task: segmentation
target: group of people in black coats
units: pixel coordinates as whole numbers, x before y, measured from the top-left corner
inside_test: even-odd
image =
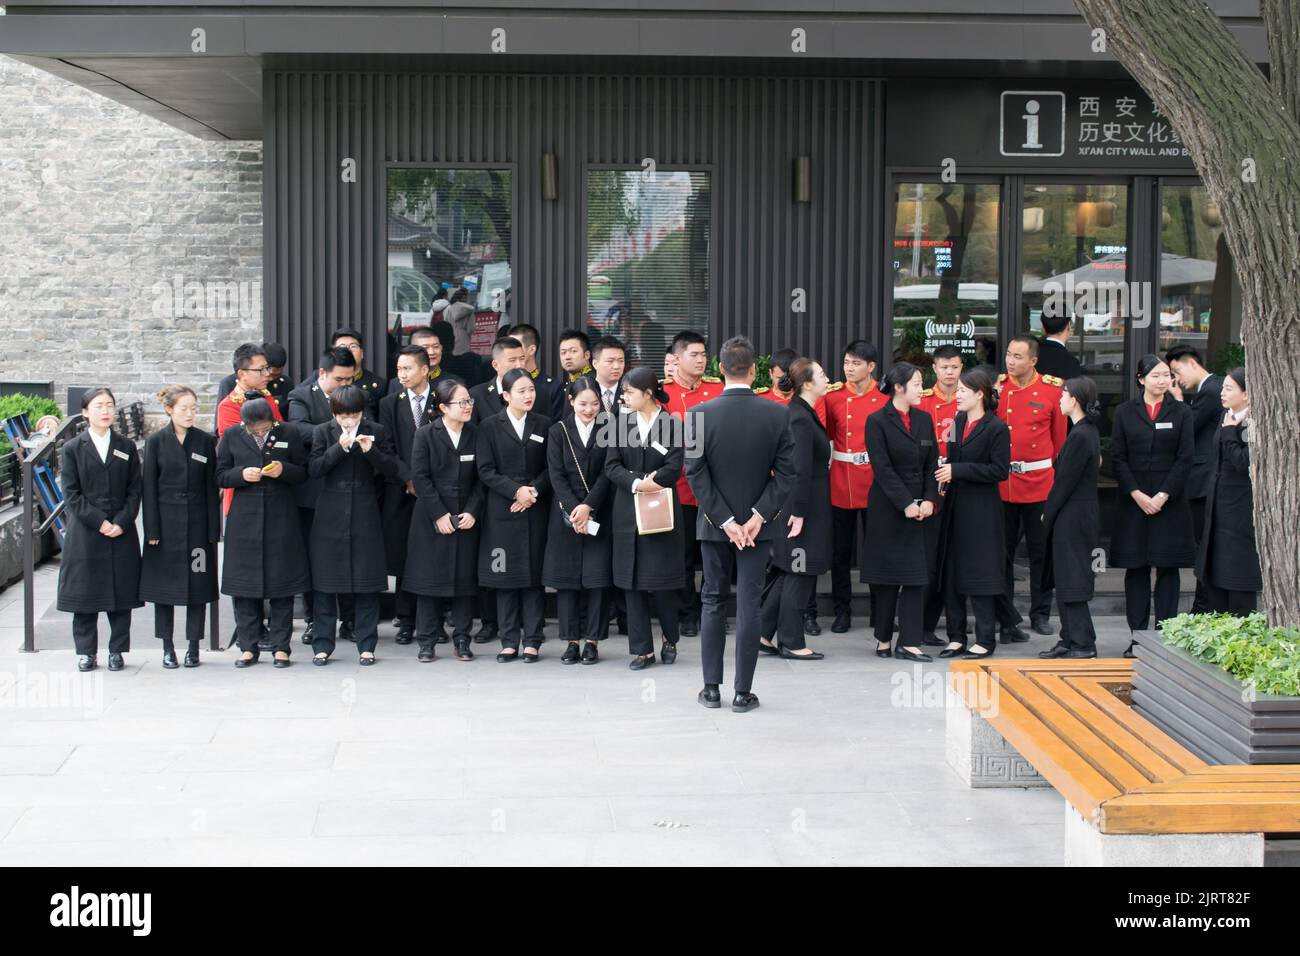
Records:
[[[181,667],[173,641],[175,607],[187,608],[185,667],[197,666],[207,607],[221,590],[233,599],[240,667],[252,666],[269,643],[276,667],[288,667],[295,597],[305,595],[314,664],[329,663],[343,621],[364,666],[375,663],[380,597],[397,576],[399,643],[418,642],[418,660],[433,661],[437,644],[450,643],[458,660],[473,660],[473,618],[492,622],[502,663],[540,659],[547,587],[555,591],[563,663],[596,664],[616,604],[626,612],[631,669],[675,662],[687,561],[677,484],[684,474],[699,501],[697,535],[704,553],[705,706],[715,706],[726,612],[718,581],[738,583],[737,709],[748,709],[756,655],[821,660],[804,642],[805,608],[831,561],[830,442],[818,408],[831,385],[822,367],[805,356],[790,362],[778,384],[787,404],[731,402],[749,387],[739,373],[686,421],[665,412],[668,397],[653,370],[632,368],[612,387],[589,374],[571,374],[563,390],[563,417],[553,418],[556,401],[527,367],[499,368],[488,389],[432,372],[425,348],[411,345],[398,355],[399,384],[380,402],[363,387],[345,347],[327,351],[316,374],[290,393],[288,422],[271,394],[235,389],[238,419],[218,439],[194,425],[199,403],[192,388],[170,384],[158,394],[170,423],[145,441],[143,452],[111,429],[117,407],[108,388],[88,391],[81,402],[88,429],[64,445],[61,468],[70,521],[60,571],[58,607],[71,613],[80,669],[97,667],[97,613],[109,617],[109,670],[122,669],[132,610],[152,602],[165,668]],[[898,361],[878,383],[887,399],[864,423],[873,474],[863,540],[884,559],[860,562],[870,588],[878,655],[928,661],[925,643],[944,644],[940,657],[980,658],[995,652],[1000,600],[1007,599],[1000,485],[1011,471],[1009,426],[997,415],[996,380],[984,367],[962,371],[944,456],[932,418],[922,408],[922,370]],[[1216,383],[1188,351],[1138,361],[1139,397],[1116,410],[1110,451],[1120,492],[1108,561],[1124,569],[1129,626],[1147,626],[1154,568],[1156,624],[1177,612],[1179,567],[1197,567],[1199,609],[1249,613],[1261,581],[1253,534],[1245,372],[1236,368]],[[1101,408],[1094,383],[1078,375],[1061,387],[1060,411],[1071,422],[1042,515],[1047,541],[1041,586],[1055,589],[1061,623],[1059,643],[1041,656],[1096,656],[1089,606],[1098,565]],[[936,592],[950,611],[975,613],[974,641],[923,639],[923,605]],[[638,501],[665,493],[674,519],[662,533],[639,533]],[[727,354],[749,356],[748,381],[753,379],[752,346],[742,342]],[[750,513],[730,514],[731,500],[750,501]],[[217,542],[226,543],[218,582]],[[135,529],[143,508],[143,551]],[[661,627],[657,654],[651,612]]]

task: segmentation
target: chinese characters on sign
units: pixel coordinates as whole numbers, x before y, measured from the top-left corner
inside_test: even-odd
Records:
[[[1076,125],[1072,130],[1078,156],[1134,157],[1187,157],[1188,153],[1171,125],[1163,118],[1149,101],[1132,96],[1105,97],[1094,95],[1078,95]]]

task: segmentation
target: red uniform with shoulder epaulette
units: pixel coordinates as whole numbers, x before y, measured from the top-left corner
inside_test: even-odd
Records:
[[[951,396],[945,396],[937,384],[934,388],[925,389],[919,407],[930,415],[933,421],[940,456],[946,458],[948,441],[952,438],[952,426],[958,411],[955,391]]]
[[[794,394],[784,395],[775,389],[764,386],[752,389],[755,394],[783,405],[788,406]],[[814,410],[822,424],[826,425],[825,397],[819,399],[814,406]]]
[[[997,415],[1006,422],[1010,431],[1012,474],[1000,486],[1001,500],[1012,503],[1035,503],[1047,500],[1054,478],[1054,462],[1064,443],[1068,426],[1059,405],[1063,382],[1059,377],[1035,373],[1029,383],[1022,387],[1004,373],[998,376],[997,385],[999,392]]]
[[[717,377],[703,376],[693,389],[675,378],[664,380],[662,384],[669,400],[663,407],[671,414],[684,421],[690,409],[722,393],[723,384]],[[679,503],[684,506],[698,506],[698,501],[688,485],[684,470],[677,484]]]
[[[832,459],[830,467],[831,499],[833,507],[845,509],[865,509],[873,477],[865,444],[865,424],[867,416],[881,409],[889,400],[873,377],[864,392],[860,395],[845,383],[838,382],[831,385],[824,399],[826,428],[832,441]]]

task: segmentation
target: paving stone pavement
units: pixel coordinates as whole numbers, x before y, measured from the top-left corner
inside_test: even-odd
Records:
[[[561,666],[558,641],[548,640],[538,665],[495,664],[493,650],[466,664],[442,655],[431,665],[417,664],[414,645],[396,646],[387,623],[381,630],[378,666],[361,669],[343,643],[330,667],[311,667],[304,645],[296,645],[292,668],[233,669],[234,652],[205,652],[199,669],[163,670],[148,608],[136,612],[133,647],[121,672],[77,673],[69,635],[67,649],[21,654],[21,585],[0,592],[0,865],[551,864],[681,865],[994,864],[1059,865],[1063,860],[1062,799],[1052,790],[968,791],[944,762],[943,662],[917,666],[877,658],[864,620],[847,633],[809,639],[827,660],[809,663],[763,658],[754,685],[762,706],[747,715],[700,708],[698,638],[683,639],[676,665],[629,672],[625,637],[611,637],[597,666]],[[1098,620],[1102,654],[1118,655],[1128,640],[1121,618]],[[37,616],[53,598],[57,565],[38,571]],[[1016,650],[1032,655],[1055,640],[1037,636]]]

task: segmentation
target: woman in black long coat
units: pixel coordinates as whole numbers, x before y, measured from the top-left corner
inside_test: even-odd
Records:
[[[355,608],[354,637],[362,666],[375,664],[380,593],[387,590],[387,565],[378,497],[381,483],[396,476],[401,466],[394,449],[391,435],[380,423],[364,418],[370,401],[362,389],[349,385],[334,390],[329,399],[333,421],[316,425],[308,465],[308,477],[322,481],[311,531],[309,550],[314,598],[313,664],[326,665],[335,647],[336,616],[342,595],[351,595]]]
[[[919,648],[922,640],[924,592],[930,576],[924,522],[933,518],[939,497],[935,475],[938,454],[932,418],[918,407],[922,399],[923,381],[919,368],[903,361],[892,366],[879,385],[892,400],[866,418],[865,441],[874,476],[868,499],[864,540],[877,549],[877,558],[862,561],[861,580],[871,586],[873,623],[880,658],[890,656],[896,611],[899,624],[899,643],[893,650],[894,657],[918,661],[933,660]]]
[[[503,663],[518,660],[521,636],[525,663],[539,660],[544,620],[544,593],[542,575],[550,501],[550,483],[547,462],[546,440],[552,420],[532,410],[536,400],[536,387],[527,370],[511,368],[502,379],[507,407],[481,421],[477,447],[479,476],[487,491],[486,530],[480,539],[479,583],[496,591],[502,648],[496,659]]]
[[[612,514],[613,536],[613,584],[624,592],[628,619],[630,669],[641,670],[655,662],[649,603],[652,599],[660,621],[662,640],[660,658],[664,664],[675,663],[680,632],[680,590],[686,578],[681,507],[675,487],[685,461],[683,423],[659,408],[668,399],[654,373],[642,365],[628,373],[622,381],[622,402],[632,413],[607,420],[609,450],[605,465],[606,473],[616,490]],[[655,491],[672,488],[673,531],[638,535],[634,494]]]
[[[184,385],[167,385],[157,394],[170,420],[169,426],[154,433],[145,441],[143,475],[143,519],[145,543],[141,569],[140,600],[154,603],[155,635],[163,644],[163,668],[178,668],[173,639],[175,607],[185,606],[187,648],[183,666],[197,667],[208,604],[218,599],[216,544],[220,537],[220,494],[216,484],[216,438],[194,425],[198,406],[195,391]]]
[[[989,656],[996,650],[996,597],[1006,593],[1003,510],[999,487],[1010,473],[1010,433],[1005,422],[995,414],[994,381],[987,371],[977,368],[961,372],[956,392],[957,412],[947,446],[947,461],[934,472],[937,483],[948,485],[940,512],[938,591],[949,596],[949,604],[964,606],[968,597],[975,616],[975,644],[968,649],[960,641],[950,641],[939,656],[977,659]]]
[[[1095,633],[1088,604],[1094,593],[1094,557],[1098,546],[1100,525],[1097,486],[1101,454],[1097,421],[1102,413],[1097,390],[1092,380],[1082,376],[1064,382],[1059,409],[1073,423],[1055,463],[1053,484],[1044,508],[1045,544],[1042,587],[1055,590],[1061,627],[1058,643],[1038,657],[1096,658]]]
[[[773,540],[771,561],[776,575],[766,588],[760,610],[761,632],[759,652],[797,660],[820,660],[825,656],[806,647],[802,617],[815,588],[817,577],[830,569],[831,559],[832,513],[830,499],[830,477],[831,443],[814,407],[827,392],[829,381],[820,365],[803,356],[792,361],[778,387],[785,393],[794,393],[788,405],[788,425],[793,439],[796,476],[779,518],[789,530]]]
[[[62,448],[60,477],[66,512],[72,519],[67,521],[59,571],[57,609],[73,613],[73,637],[80,671],[92,671],[97,665],[98,637],[98,613],[105,612],[109,623],[109,669],[116,672],[124,668],[123,654],[130,649],[130,611],[139,606],[140,550],[135,524],[142,496],[141,464],[134,444],[112,430],[116,412],[115,397],[106,387],[86,391],[81,400],[81,412],[90,427],[70,440]]]
[[[548,468],[553,496],[543,568],[543,585],[556,589],[560,637],[568,643],[560,662],[594,664],[598,662],[598,642],[606,636],[611,585],[612,489],[605,471],[606,448],[597,440],[604,418],[599,389],[591,378],[582,376],[564,390],[571,412],[551,427],[547,442]],[[585,611],[585,629],[579,612]]]
[[[1224,376],[1220,401],[1226,410],[1217,441],[1217,468],[1206,503],[1206,517],[1197,560],[1197,577],[1204,584],[1211,610],[1243,616],[1255,611],[1258,591],[1262,589],[1262,578],[1255,538],[1253,515],[1253,494],[1247,433],[1249,427],[1249,399],[1244,368],[1235,368]]]
[[[226,520],[221,592],[232,597],[241,656],[234,666],[249,667],[258,661],[264,599],[270,603],[269,637],[274,647],[274,667],[288,667],[294,597],[311,587],[310,570],[303,559],[298,505],[293,487],[307,480],[306,454],[297,428],[275,420],[267,399],[255,399],[242,404],[240,426],[227,428],[217,446],[217,486],[234,489]]]
[[[478,428],[471,422],[474,407],[467,387],[456,378],[441,378],[432,389],[439,418],[416,433],[412,450],[412,479],[416,495],[407,548],[404,587],[416,596],[416,634],[420,662],[433,662],[442,619],[449,615],[453,630],[452,640],[458,660],[471,661],[474,657],[470,647],[474,600],[478,592],[478,565],[481,519],[485,503],[485,490],[478,476],[477,454]]]
[[[1155,599],[1155,627],[1177,613],[1180,584],[1179,569],[1195,565],[1196,551],[1190,508],[1184,489],[1195,455],[1193,414],[1186,404],[1168,394],[1172,379],[1168,365],[1150,353],[1138,361],[1137,380],[1144,394],[1117,407],[1112,430],[1111,456],[1119,490],[1111,539],[1110,563],[1125,570],[1126,617],[1131,631],[1143,630],[1148,626],[1151,607],[1151,568],[1156,568]]]

